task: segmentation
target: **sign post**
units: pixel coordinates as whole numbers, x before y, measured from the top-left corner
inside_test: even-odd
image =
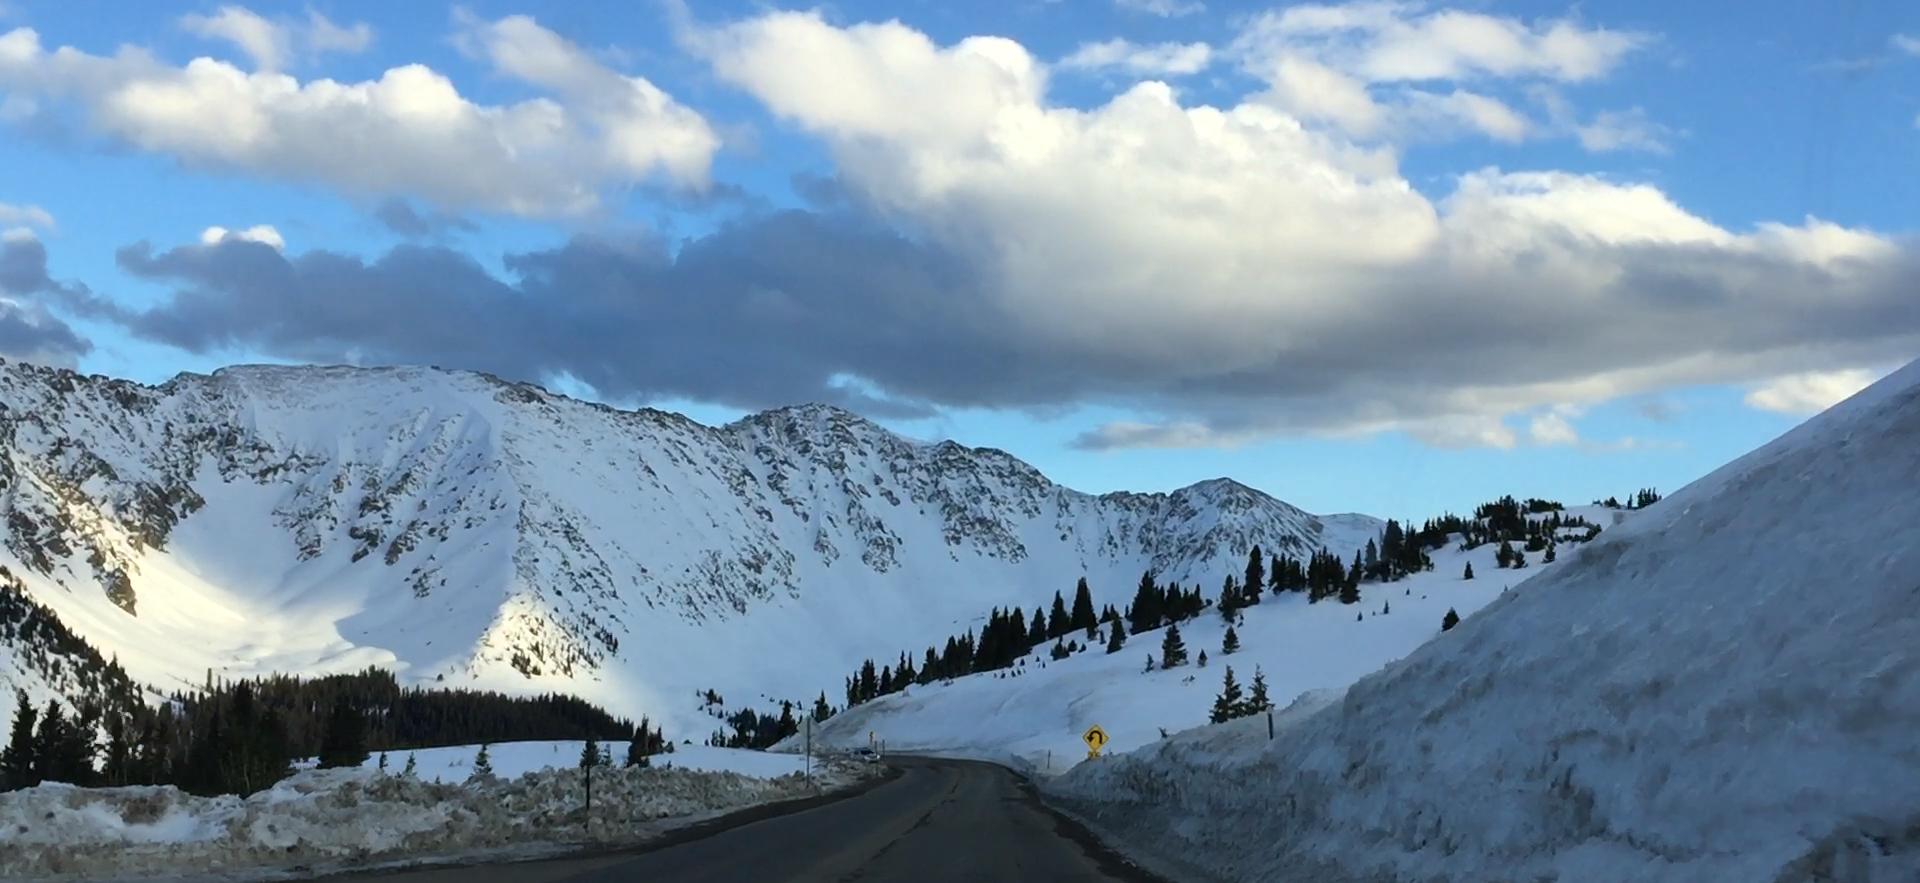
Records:
[[[812,748],[812,740],[815,721],[811,713],[803,719],[802,726],[805,738],[805,748],[806,780],[810,786],[813,782],[811,774]]]
[[[1095,724],[1083,733],[1083,740],[1089,747],[1088,759],[1093,759],[1098,757],[1101,749],[1109,740],[1108,736],[1100,726]]]

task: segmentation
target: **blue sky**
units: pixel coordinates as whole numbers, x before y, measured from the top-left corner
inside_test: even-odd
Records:
[[[1271,4],[1145,0],[844,3],[815,8],[752,3],[149,3],[5,0],[0,28],[0,354],[152,382],[242,361],[416,363],[487,370],[618,404],[652,403],[716,422],[762,407],[813,400],[843,404],[908,434],[1004,448],[1082,490],[1159,490],[1227,474],[1309,509],[1423,517],[1508,492],[1576,501],[1685,484],[1920,353],[1920,266],[1912,236],[1920,208],[1920,10],[1897,0],[1804,3],[1526,2]]]

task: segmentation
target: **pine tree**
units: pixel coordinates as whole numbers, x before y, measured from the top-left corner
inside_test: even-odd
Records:
[[[1222,655],[1230,655],[1236,652],[1239,648],[1240,644],[1236,631],[1233,627],[1229,626],[1224,635],[1221,649]]]
[[[1245,607],[1260,604],[1262,590],[1266,580],[1264,560],[1260,547],[1256,544],[1250,551],[1245,569],[1240,600]]]
[[[378,753],[377,767],[378,771],[384,774],[388,771],[388,754],[385,750]]]
[[[330,710],[319,755],[319,768],[358,767],[368,759],[369,753],[366,743],[366,719],[349,698],[342,696],[335,699]]]
[[[1357,604],[1360,600],[1359,581],[1355,579],[1349,579],[1341,584],[1338,598],[1341,604]]]
[[[1449,631],[1459,623],[1460,618],[1454,609],[1449,608],[1442,621],[1442,631]]]
[[[1197,656],[1196,663],[1199,668],[1205,668],[1207,664],[1208,658],[1205,650],[1201,650]]]
[[[1268,690],[1261,667],[1256,666],[1256,673],[1251,685],[1251,694],[1245,704],[1244,715],[1260,714],[1272,708],[1272,704],[1268,697]]]
[[[596,737],[589,735],[583,747],[578,766],[583,769],[600,765],[600,746]]]
[[[39,764],[35,755],[37,748],[35,737],[38,711],[32,704],[24,690],[17,690],[18,700],[11,726],[9,743],[0,756],[0,790],[16,790],[40,784],[35,774]]]
[[[1152,672],[1156,667],[1156,662],[1152,654],[1148,654],[1145,672]]]
[[[1463,575],[1463,580],[1470,580],[1474,579],[1474,572],[1470,561],[1466,563]]]
[[[1098,625],[1098,619],[1094,608],[1089,586],[1086,580],[1083,576],[1078,582],[1070,616],[1070,623],[1076,628],[1088,632],[1090,638],[1092,632]]]
[[[812,711],[813,720],[817,723],[824,721],[833,715],[832,709],[828,704],[823,690],[817,698]],[[930,647],[927,652],[927,663],[922,672],[922,676],[930,680],[930,673],[938,666],[932,651]]]
[[[1162,667],[1168,669],[1184,664],[1187,660],[1187,652],[1176,625],[1170,624],[1163,639],[1162,652]]]
[[[1235,615],[1243,605],[1243,600],[1239,589],[1232,576],[1224,577],[1217,604],[1217,608],[1224,620],[1230,623],[1234,621]]]
[[[408,778],[413,778],[417,776],[417,761],[414,752],[409,752],[407,759],[402,771],[401,775]]]
[[[1057,591],[1053,600],[1050,616],[1048,623],[1047,637],[1051,639],[1064,636],[1072,627],[1067,607],[1061,594]]]
[[[1218,724],[1237,717],[1242,701],[1242,691],[1235,679],[1232,667],[1226,665],[1222,691],[1216,698],[1209,719],[1211,723]]]
[[[483,780],[492,778],[494,774],[490,763],[489,746],[483,742],[476,755],[471,766],[470,780],[477,779]]]
[[[1545,549],[1543,559],[1543,563],[1554,563],[1557,559],[1555,548],[1554,544],[1549,544]]]
[[[1116,619],[1109,623],[1109,634],[1106,649],[1107,654],[1119,653],[1125,645],[1127,636],[1125,624]]]

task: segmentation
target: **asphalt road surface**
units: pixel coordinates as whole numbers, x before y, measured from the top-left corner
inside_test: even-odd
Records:
[[[1022,779],[991,764],[891,757],[899,776],[859,795],[721,829],[717,833],[636,853],[359,876],[352,879],[393,883],[853,883],[1160,883],[1157,879],[1101,848],[1083,828],[1045,808]]]

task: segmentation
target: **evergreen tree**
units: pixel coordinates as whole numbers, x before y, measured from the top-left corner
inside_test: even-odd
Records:
[[[832,710],[826,701],[824,691],[822,691],[817,698],[812,711],[813,720],[817,723],[824,721],[832,715]],[[924,678],[937,664],[930,647],[927,652],[927,664],[922,673]]]
[[[1250,715],[1262,713],[1272,708],[1272,704],[1268,697],[1268,690],[1261,667],[1256,666],[1256,673],[1251,685],[1251,694],[1245,704],[1245,715]]]
[[[1543,563],[1554,563],[1557,559],[1555,548],[1554,544],[1550,544],[1544,549]]]
[[[1056,661],[1066,659],[1070,654],[1068,648],[1062,643],[1056,641],[1050,653],[1050,658]]]
[[[1466,563],[1463,575],[1463,580],[1470,580],[1474,579],[1474,572],[1470,561]]]
[[[1145,671],[1152,672],[1156,667],[1156,661],[1152,654],[1148,654]]]
[[[1442,621],[1442,631],[1449,631],[1459,623],[1460,618],[1454,609],[1449,608]]]
[[[1026,642],[1029,647],[1036,647],[1048,641],[1048,629],[1044,609],[1036,607],[1030,620]]]
[[[1225,621],[1230,623],[1234,621],[1236,615],[1243,605],[1241,593],[1232,576],[1224,577],[1217,604],[1217,608]]]
[[[480,779],[480,780],[491,779],[494,775],[491,765],[488,744],[482,743],[472,763],[469,780]]]
[[[1061,594],[1057,591],[1053,600],[1050,617],[1048,622],[1047,637],[1051,639],[1057,639],[1073,629],[1068,610]]]
[[[589,735],[584,744],[578,765],[582,769],[600,765],[600,747],[597,738]]]
[[[1258,545],[1254,545],[1250,551],[1245,569],[1241,600],[1245,606],[1252,606],[1260,603],[1262,591],[1266,581],[1266,575],[1262,551]]]
[[[1099,624],[1092,600],[1089,586],[1084,576],[1078,581],[1070,615],[1070,623],[1077,629],[1086,631],[1090,638],[1093,631]]]
[[[1358,579],[1349,579],[1341,584],[1338,598],[1340,603],[1349,605],[1360,603],[1359,583]]]
[[[378,753],[377,768],[379,772],[384,773],[388,772],[388,754],[385,750]]]
[[[1221,651],[1223,655],[1230,655],[1234,653],[1239,649],[1240,643],[1234,628],[1230,626],[1226,630],[1223,640]]]
[[[103,758],[102,781],[108,787],[119,787],[135,784],[134,749],[129,732],[130,720],[121,714],[113,714],[106,719],[106,726],[108,739]]]
[[[1209,718],[1210,722],[1216,724],[1238,717],[1242,701],[1242,691],[1235,679],[1232,667],[1228,665],[1225,669],[1222,692],[1217,696]]]
[[[1208,658],[1205,650],[1201,650],[1197,656],[1196,663],[1199,668],[1205,668],[1207,664]]]
[[[32,704],[24,690],[17,690],[17,703],[11,726],[9,743],[0,756],[0,790],[16,790],[40,784],[35,772],[40,766],[35,756],[37,747],[35,737],[38,711]]]
[[[1512,561],[1512,567],[1515,569],[1524,569],[1528,564],[1525,553],[1523,550],[1515,550]]]
[[[335,699],[329,713],[319,756],[319,768],[339,768],[360,766],[368,759],[369,753],[366,741],[366,719],[352,701],[343,696]]]
[[[1162,609],[1164,596],[1154,581],[1153,573],[1149,570],[1144,572],[1138,585],[1133,603],[1129,606],[1126,616],[1130,633],[1137,634],[1160,627],[1162,621]]]
[[[1162,667],[1169,669],[1184,664],[1187,660],[1187,652],[1176,624],[1170,624],[1163,639],[1162,650]]]
[[[408,778],[413,778],[417,776],[417,761],[414,752],[409,752],[404,766],[401,775]]]
[[[1110,622],[1108,627],[1109,631],[1106,649],[1107,654],[1118,653],[1125,645],[1127,636],[1125,625],[1116,618]]]

